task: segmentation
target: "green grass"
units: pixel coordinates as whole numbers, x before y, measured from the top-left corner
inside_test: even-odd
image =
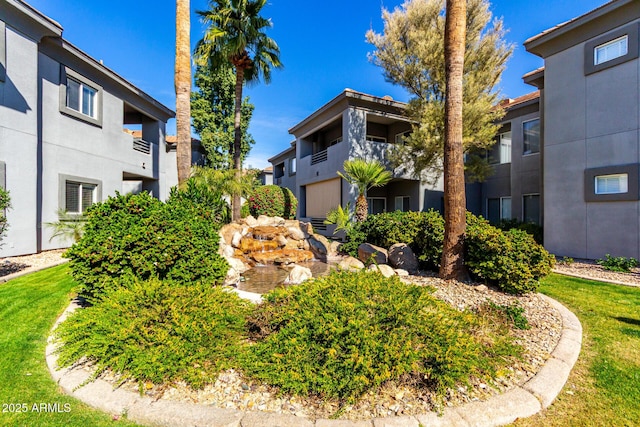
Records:
[[[0,286],[0,348],[2,353],[0,362],[0,425],[5,426],[132,426],[136,425],[123,420],[114,421],[111,416],[92,409],[79,401],[63,394],[60,389],[51,378],[44,357],[47,337],[54,322],[71,300],[71,291],[75,284],[67,274],[68,266],[60,266],[14,279]],[[48,409],[56,412],[36,411],[43,404],[49,404]],[[15,413],[16,407],[26,407],[27,412]]]
[[[543,281],[541,292],[561,302],[579,317],[583,328],[583,342],[581,354],[562,392],[551,407],[537,415],[517,422],[515,426],[640,426],[640,288],[628,287],[578,279],[557,275],[552,275]]]

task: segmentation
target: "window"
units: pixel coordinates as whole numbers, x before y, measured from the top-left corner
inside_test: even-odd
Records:
[[[523,196],[523,221],[527,223],[531,223],[540,224],[540,196],[537,194],[532,194]]]
[[[600,45],[594,48],[594,65],[598,65],[626,55],[628,52],[628,34],[611,41]]]
[[[62,72],[60,90],[60,111],[64,114],[101,127],[102,107],[101,103],[102,97],[102,88],[98,85],[70,69],[66,67],[62,66]]]
[[[406,131],[395,135],[395,143],[398,144],[402,144],[406,143],[406,139],[411,133],[411,131]]]
[[[487,218],[491,223],[495,224],[499,222],[504,219],[511,219],[511,197],[502,197],[500,198],[491,198],[487,200]]]
[[[395,199],[395,210],[397,211],[408,212],[410,209],[410,198],[407,196],[396,196]]]
[[[98,185],[71,181],[65,181],[65,208],[64,206],[65,212],[79,214],[84,213],[96,200],[96,191]]]
[[[375,142],[382,143],[386,143],[387,141],[385,137],[374,136],[372,135],[367,135],[366,137],[366,141],[369,142]]]
[[[497,140],[490,153],[489,158],[489,162],[492,164],[500,164],[511,163],[511,144],[512,142],[511,131],[507,131],[498,135]]]
[[[376,214],[386,212],[386,198],[375,197],[367,198],[368,206],[368,214]]]
[[[623,194],[628,192],[628,174],[613,174],[611,175],[603,175],[595,177],[595,194]]]
[[[540,119],[534,119],[534,120],[523,122],[523,154],[526,155],[530,154],[539,153],[540,149]]]
[[[329,146],[333,146],[337,144],[342,142],[342,137],[342,136],[335,139],[330,142]]]
[[[66,106],[83,114],[93,118],[97,118],[96,113],[97,90],[80,82],[70,78],[67,79],[66,102]]]
[[[295,175],[296,171],[296,157],[294,157],[289,159],[289,176],[294,175]]]

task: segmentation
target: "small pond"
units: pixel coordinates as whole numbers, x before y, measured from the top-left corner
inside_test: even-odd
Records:
[[[242,281],[237,285],[237,289],[248,292],[263,294],[268,292],[278,287],[285,287],[284,281],[290,270],[276,265],[257,265],[242,274]],[[333,266],[320,261],[310,261],[306,262],[300,262],[296,264],[310,269],[314,277],[322,276],[329,273]]]

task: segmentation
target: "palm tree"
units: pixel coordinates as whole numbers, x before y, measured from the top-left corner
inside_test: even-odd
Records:
[[[174,82],[176,95],[176,122],[177,144],[177,163],[178,183],[182,183],[189,178],[191,162],[191,135],[190,112],[191,84],[190,11],[190,0],[176,0],[176,49]]]
[[[377,160],[367,161],[359,158],[354,160],[346,160],[343,164],[345,175],[337,171],[338,175],[353,185],[356,185],[358,190],[358,197],[356,203],[355,216],[357,222],[362,222],[366,220],[368,212],[368,205],[366,197],[367,192],[370,188],[384,186],[391,180],[392,176],[391,172],[387,171]]]
[[[244,82],[254,82],[262,78],[266,84],[270,82],[272,68],[282,67],[279,57],[279,48],[275,41],[266,35],[265,30],[272,27],[271,21],[259,15],[267,0],[212,0],[210,4],[211,10],[198,12],[209,26],[198,47],[199,60],[213,67],[229,62],[234,66],[236,73],[234,121],[234,142],[231,151],[233,162],[232,169],[234,169],[239,182],[242,172],[241,141],[242,137],[241,124],[241,115],[242,95]],[[240,194],[236,193],[232,198],[232,217],[235,221],[240,218]]]
[[[442,279],[464,280],[468,278],[464,263],[464,237],[466,226],[466,210],[463,153],[463,69],[465,50],[466,22],[466,0],[446,0],[445,46],[445,67],[446,91],[445,114],[444,171],[445,229],[442,257],[439,274]]]

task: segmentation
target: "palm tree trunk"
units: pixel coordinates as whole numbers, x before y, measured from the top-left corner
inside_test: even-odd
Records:
[[[191,83],[190,30],[190,0],[176,0],[176,52],[174,81],[176,96],[176,122],[177,144],[177,165],[178,183],[180,184],[189,179],[191,163],[191,135],[190,112]]]
[[[466,0],[446,0],[445,46],[446,88],[445,121],[444,169],[445,227],[443,250],[439,274],[442,279],[468,280],[468,275],[464,263],[464,237],[466,226],[466,204],[462,141],[463,135],[462,117],[463,109],[463,79],[466,29]]]
[[[368,205],[367,201],[366,196],[360,194],[356,201],[356,208],[355,213],[357,222],[364,222],[368,215]]]
[[[233,167],[235,171],[235,177],[237,182],[240,182],[242,174],[242,164],[241,141],[242,137],[241,124],[241,111],[242,97],[244,78],[244,68],[236,66],[235,107],[234,122],[234,126],[233,161]],[[235,221],[241,219],[241,195],[237,193],[232,195],[232,220]]]

